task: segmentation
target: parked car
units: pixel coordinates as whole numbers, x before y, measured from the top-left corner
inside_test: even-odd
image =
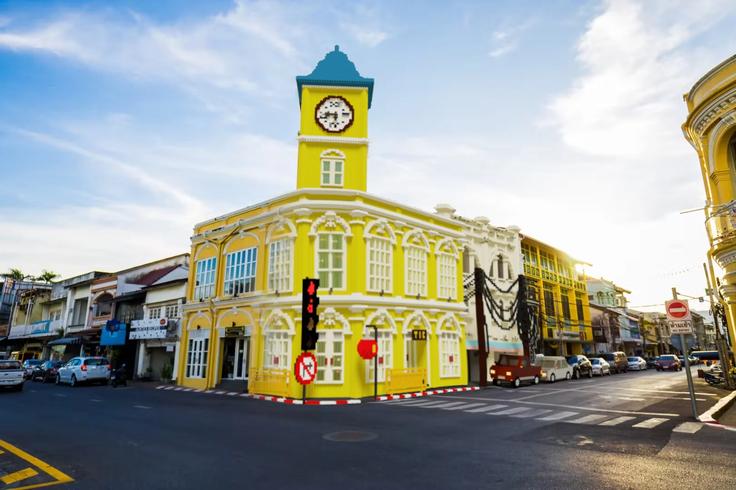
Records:
[[[544,356],[541,360],[541,376],[543,380],[553,383],[557,380],[562,379],[570,380],[572,378],[573,368],[567,361],[565,357],[557,356]]]
[[[25,379],[30,379],[33,371],[36,367],[42,364],[43,362],[42,360],[34,359],[28,359],[23,362],[22,366],[24,370],[24,375]]]
[[[600,357],[590,359],[592,370],[593,375],[598,375],[602,376],[607,375],[611,375],[610,365],[606,360]]]
[[[9,360],[0,360],[0,388],[8,388],[20,391],[22,390],[25,379],[25,371],[20,362],[16,360]]]
[[[73,387],[81,383],[90,382],[98,382],[104,384],[108,384],[111,374],[111,368],[110,363],[105,357],[75,357],[57,370],[56,380],[56,384],[67,383]]]
[[[639,371],[647,369],[647,364],[645,360],[641,357],[637,356],[627,357],[628,365],[628,370],[634,370]]]
[[[609,364],[612,373],[616,374],[628,371],[628,360],[625,352],[620,352],[605,353],[601,355]]]
[[[498,385],[504,382],[509,383],[514,387],[519,387],[522,382],[530,382],[533,384],[538,384],[541,376],[541,367],[531,364],[529,364],[524,356],[512,355],[501,355],[498,362],[494,363],[489,370],[493,385]]]
[[[587,357],[583,355],[571,355],[566,358],[567,362],[573,367],[573,379],[578,379],[583,376],[587,376],[589,378],[593,378],[593,373],[591,361]]]
[[[680,371],[682,368],[681,362],[677,356],[668,354],[659,356],[656,367],[657,371],[669,370],[676,371]]]
[[[59,368],[65,364],[61,361],[53,361],[49,360],[44,362],[35,368],[32,373],[30,377],[31,381],[41,380],[44,384],[47,381],[55,381],[57,373]]]
[[[647,365],[647,369],[652,368],[656,368],[656,362],[658,358],[659,357],[646,357],[645,360]]]

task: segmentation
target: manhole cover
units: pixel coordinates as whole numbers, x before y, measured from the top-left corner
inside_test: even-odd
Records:
[[[373,432],[353,431],[341,431],[326,434],[322,437],[328,441],[339,442],[362,442],[375,439],[379,436]]]

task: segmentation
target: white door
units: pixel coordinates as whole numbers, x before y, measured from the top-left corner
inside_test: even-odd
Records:
[[[247,380],[248,378],[249,361],[250,337],[240,338],[235,340],[235,357],[233,379],[242,380]]]

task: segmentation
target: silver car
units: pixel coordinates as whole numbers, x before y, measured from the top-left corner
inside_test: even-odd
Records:
[[[598,357],[590,358],[592,366],[592,371],[593,375],[598,375],[602,376],[611,374],[610,367],[609,363],[605,359]]]
[[[109,361],[103,357],[75,357],[70,360],[63,366],[58,369],[56,379],[56,384],[68,383],[72,388],[80,383],[85,383],[98,382],[104,384],[109,382],[111,374],[111,366]]]
[[[638,356],[633,356],[627,358],[628,366],[628,370],[638,370],[638,371],[647,369],[646,361],[642,358]]]

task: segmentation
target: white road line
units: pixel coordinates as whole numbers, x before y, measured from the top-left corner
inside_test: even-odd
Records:
[[[531,410],[530,408],[526,407],[516,407],[496,412],[492,412],[487,414],[490,415],[510,415],[525,412]]]
[[[164,389],[166,387],[162,385],[158,386],[155,388],[158,390]]]
[[[703,427],[704,423],[694,422],[684,422],[673,429],[673,432],[692,434],[696,433]]]
[[[430,406],[443,405],[448,402],[444,400],[436,401],[438,400],[431,401],[424,401],[415,403],[412,403],[400,404],[396,406],[411,406],[415,407],[422,406]]]
[[[220,395],[227,393],[224,391],[216,391],[215,394]]]
[[[236,392],[228,392],[227,395],[230,396],[235,396],[239,394]]]
[[[658,418],[654,417],[646,420],[632,426],[636,428],[641,428],[650,429],[655,427],[666,421],[671,420],[666,418]]]
[[[184,388],[180,387],[177,387],[173,390],[176,391],[180,391]]]
[[[441,408],[455,406],[460,405],[464,405],[467,403],[463,402],[445,402],[440,404],[431,406],[429,405],[420,405],[417,407],[422,408]]]
[[[498,409],[505,408],[508,406],[506,405],[500,405],[496,404],[496,405],[485,406],[485,407],[470,410],[466,410],[466,412],[471,413],[480,413]]]
[[[168,387],[163,388],[166,390],[172,390],[176,388],[172,386],[168,386]]]
[[[399,400],[387,403],[393,406],[409,406],[420,405],[430,403],[435,404],[444,403],[444,401],[439,401],[431,399],[422,399],[416,400]]]
[[[579,415],[579,412],[565,411],[561,411],[548,416],[539,418],[538,420],[547,421],[554,421],[570,417],[571,416]]]
[[[447,408],[442,408],[445,410],[465,410],[471,408],[473,408],[485,405],[486,404],[480,403],[471,403],[469,404],[464,404],[460,406],[451,407]]]
[[[633,420],[637,417],[625,416],[621,416],[603,422],[597,425],[604,426],[615,426],[628,421]]]
[[[553,410],[545,409],[533,409],[529,411],[519,414],[511,415],[511,417],[520,418],[529,418],[536,417],[550,413]]]
[[[591,424],[599,421],[608,417],[607,415],[597,414],[590,414],[577,419],[565,421],[569,423],[580,424]]]
[[[140,405],[135,405],[132,407],[140,409],[151,409],[151,407],[150,406]]]

